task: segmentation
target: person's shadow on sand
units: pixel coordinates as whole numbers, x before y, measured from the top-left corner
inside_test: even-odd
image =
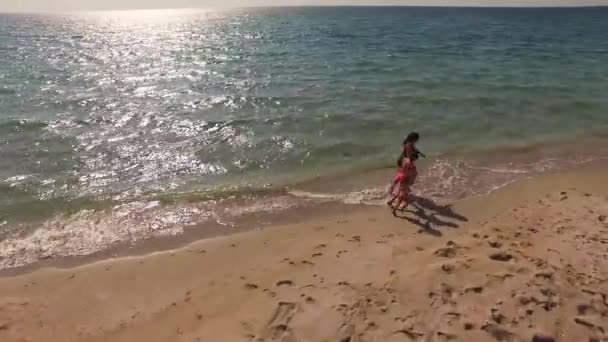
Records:
[[[454,211],[451,204],[441,205],[438,204],[431,199],[413,195],[411,195],[410,198],[412,204],[416,206],[430,211],[440,216],[459,221],[464,222],[468,222],[467,218],[459,214]],[[458,227],[458,225],[455,226]]]
[[[454,211],[451,204],[444,205],[440,205],[430,199],[413,195],[410,195],[410,204],[406,210],[402,213],[396,213],[396,216],[420,227],[425,232],[435,236],[440,236],[443,234],[435,228],[441,227],[456,228],[460,226],[453,221],[464,222],[468,222],[467,218],[459,214]],[[414,218],[406,216],[406,213],[413,213]]]

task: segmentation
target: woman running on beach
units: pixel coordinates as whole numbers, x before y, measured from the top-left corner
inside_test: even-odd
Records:
[[[420,152],[417,150],[416,145],[419,140],[419,133],[415,132],[411,132],[406,138],[403,143],[403,150],[402,154],[404,158],[406,158],[411,162],[410,171],[410,175],[412,178],[412,184],[413,184],[418,174],[414,161],[418,159]]]

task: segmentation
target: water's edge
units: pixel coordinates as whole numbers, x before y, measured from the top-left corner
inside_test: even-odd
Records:
[[[171,249],[196,240],[257,229],[282,223],[290,223],[365,206],[381,206],[385,203],[386,187],[394,168],[378,168],[321,177],[279,188],[235,193],[225,197],[211,199],[191,193],[162,200],[154,199],[129,202],[98,209],[82,209],[66,214],[62,213],[35,223],[22,224],[19,230],[12,226],[10,230],[20,232],[6,235],[0,243],[0,265],[4,273],[12,274],[47,266],[71,266],[109,257],[147,253],[151,251]],[[415,189],[415,194],[441,203],[453,203],[468,198],[485,195],[516,182],[549,174],[608,164],[608,144],[602,140],[579,141],[572,152],[567,149],[570,145],[552,144],[526,148],[483,151],[474,156],[445,156],[420,163],[420,177]],[[567,157],[557,159],[553,153]],[[583,153],[592,150],[593,155]],[[544,158],[538,159],[540,153]]]

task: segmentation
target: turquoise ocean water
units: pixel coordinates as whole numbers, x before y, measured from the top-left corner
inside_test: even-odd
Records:
[[[422,133],[420,147],[428,154],[417,190],[432,197],[454,199],[487,192],[519,177],[569,167],[608,157],[608,54],[608,8],[551,9],[362,7],[358,8],[278,8],[217,11],[197,10],[164,10],[42,15],[0,14],[0,237],[0,259],[9,267],[22,252],[38,257],[84,253],[123,239],[126,235],[103,233],[103,227],[83,228],[91,219],[83,208],[114,207],[111,224],[138,212],[136,231],[146,220],[144,231],[159,214],[143,214],[162,205],[153,200],[194,195],[219,201],[240,192],[279,191],[274,201],[263,195],[264,208],[291,201],[283,190],[323,176],[341,180],[394,165],[403,137],[412,129]],[[364,177],[358,177],[357,186],[330,186],[361,199],[371,193]],[[34,247],[54,240],[41,232],[70,231],[70,235],[58,235],[64,245],[46,248]],[[77,213],[77,223],[56,218],[67,207]],[[187,216],[215,217],[207,203]],[[334,194],[323,196],[302,190],[291,194],[309,198],[344,198]],[[25,229],[22,223],[33,219],[45,222]],[[82,243],[88,233],[97,238]],[[70,250],[65,241],[75,241]]]

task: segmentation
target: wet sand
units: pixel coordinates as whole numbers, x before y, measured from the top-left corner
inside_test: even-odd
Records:
[[[44,268],[25,274],[0,279],[0,341],[410,341],[532,341],[535,335],[542,341],[600,341],[608,339],[608,168],[594,167],[577,172],[547,175],[513,184],[488,195],[460,201],[452,206],[421,199],[400,217],[393,217],[386,207],[362,206],[354,211],[304,218],[298,223],[280,224],[267,229],[198,241],[175,250],[101,261],[69,269]]]
[[[232,221],[230,225],[222,224],[212,221],[204,222],[193,225],[185,226],[182,234],[149,238],[135,243],[131,242],[117,243],[106,249],[93,253],[85,255],[62,256],[46,258],[24,266],[0,269],[0,278],[8,276],[15,276],[29,273],[42,268],[72,268],[93,263],[97,261],[118,258],[144,256],[151,253],[172,250],[182,248],[196,241],[228,236],[253,230],[256,231],[279,225],[286,225],[295,223],[311,217],[321,217],[334,216],[337,212],[346,214],[356,211],[362,207],[361,205],[349,205],[334,201],[327,201],[320,203],[305,203],[296,208],[291,208],[271,213],[265,212],[252,213],[239,217]]]

